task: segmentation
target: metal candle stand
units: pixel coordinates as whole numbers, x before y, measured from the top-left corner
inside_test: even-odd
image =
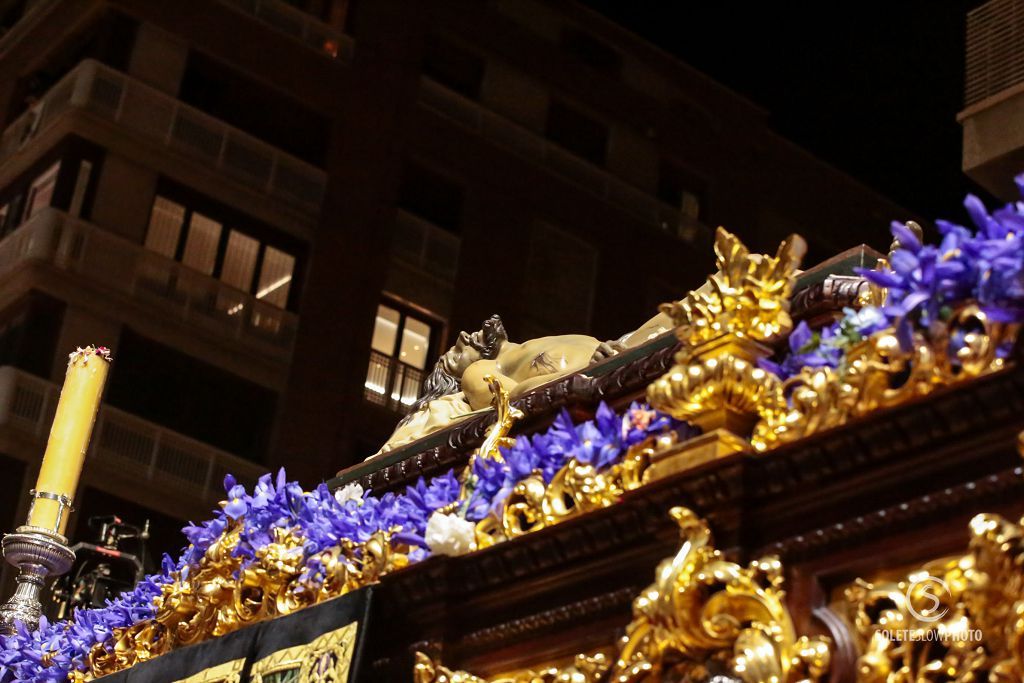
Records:
[[[18,568],[17,586],[14,595],[0,607],[0,633],[8,635],[15,633],[18,621],[31,631],[38,628],[42,611],[40,595],[48,579],[66,573],[76,557],[67,544],[67,538],[59,533],[64,515],[71,510],[71,499],[66,496],[32,490],[29,517],[30,521],[37,498],[42,498],[56,501],[59,505],[57,517],[53,529],[25,525],[18,528],[15,533],[5,535],[2,541],[3,554],[8,563]]]

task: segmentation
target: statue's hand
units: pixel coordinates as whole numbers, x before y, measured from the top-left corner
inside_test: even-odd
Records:
[[[599,344],[595,350],[590,360],[591,363],[597,363],[618,354],[627,348],[620,340],[610,340]]]

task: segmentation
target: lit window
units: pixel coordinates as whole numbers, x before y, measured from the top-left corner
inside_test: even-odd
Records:
[[[295,258],[288,254],[272,247],[266,246],[263,262],[257,287],[256,297],[281,308],[286,308],[291,284],[294,272]]]
[[[238,289],[249,291],[251,287],[260,245],[258,241],[235,230],[231,230],[228,238],[227,247],[220,275],[220,279],[227,284]]]
[[[25,215],[25,220],[30,218],[44,208],[50,206],[52,199],[60,167],[59,160],[34,180],[29,189]]]
[[[185,214],[185,207],[158,195],[152,209],[145,245],[149,250],[170,258],[175,258]]]
[[[183,263],[193,269],[208,275],[212,274],[216,263],[217,251],[221,236],[222,225],[215,221],[197,212],[193,212],[189,225],[189,230],[182,258]]]
[[[420,396],[437,328],[425,320],[391,306],[379,305],[371,345],[371,352],[364,394],[368,401],[388,407],[399,412],[407,412]]]
[[[425,368],[431,332],[429,325],[411,317],[407,317],[404,325],[402,342],[399,352],[399,359],[407,365],[420,370]]]
[[[162,196],[157,196],[152,207],[149,226],[145,241],[146,250],[173,260],[179,260],[189,271],[178,268],[163,259],[150,259],[149,270],[162,275],[149,278],[163,289],[175,283],[179,290],[205,292],[204,297],[215,291],[214,303],[217,310],[233,316],[249,310],[252,296],[270,305],[252,313],[251,324],[271,328],[279,323],[281,315],[272,308],[287,308],[296,267],[296,256],[268,245],[244,232],[225,226],[223,222]],[[219,287],[195,275],[193,271],[222,281],[228,287]]]
[[[398,327],[400,322],[401,314],[397,311],[386,306],[379,305],[371,345],[373,349],[390,356],[394,350]]]

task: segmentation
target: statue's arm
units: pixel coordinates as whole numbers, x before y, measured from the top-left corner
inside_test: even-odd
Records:
[[[518,385],[517,381],[501,372],[500,366],[496,360],[481,360],[473,363],[465,371],[462,378],[462,389],[471,408],[476,410],[490,406],[492,394],[484,377],[489,375],[498,380],[505,389],[511,393]]]

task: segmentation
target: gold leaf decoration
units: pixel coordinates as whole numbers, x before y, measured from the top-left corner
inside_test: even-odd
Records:
[[[711,533],[705,522],[689,509],[678,507],[669,512],[680,528],[681,546],[676,555],[663,561],[657,568],[654,581],[633,602],[633,619],[619,644],[617,655],[579,655],[570,667],[522,672],[489,680],[465,672],[449,670],[422,653],[417,653],[414,674],[415,683],[635,683],[658,680],[700,680],[719,673],[749,683],[792,683],[823,680],[830,670],[830,652],[828,640],[798,637],[784,601],[781,564],[774,556],[758,560],[745,567],[726,560],[712,544]]]
[[[227,634],[245,626],[287,614],[377,582],[384,574],[408,565],[407,555],[392,546],[389,533],[377,532],[364,543],[343,542],[341,546],[322,552],[315,558],[322,568],[322,576],[315,582],[302,575],[304,539],[295,531],[279,528],[274,530],[274,540],[257,552],[254,563],[243,567],[243,559],[231,553],[240,540],[241,523],[236,521],[207,550],[199,565],[185,576],[178,574],[163,589],[155,604],[156,616],[125,629],[115,629],[113,647],[96,646],[89,654],[87,673],[74,673],[76,681],[86,681],[125,669],[184,646]]]
[[[932,562],[908,574],[904,579],[874,584],[858,580],[845,594],[859,652],[857,679],[863,683],[923,683],[940,680],[961,683],[1008,683],[1024,680],[1024,521],[1015,524],[993,514],[979,514],[970,523],[971,538],[967,555]]]
[[[570,459],[546,485],[539,470],[517,483],[496,514],[490,515],[478,523],[476,529],[477,548],[482,548],[554,525],[582,514],[617,503],[623,494],[640,487],[653,454],[674,446],[678,437],[674,432],[653,436],[629,448],[621,461],[604,470],[600,470],[593,465]]]
[[[909,348],[904,348],[895,329],[890,328],[876,333],[848,351],[845,365],[840,368],[806,368],[780,385],[775,399],[762,402],[758,409],[761,418],[755,426],[751,441],[756,451],[765,451],[882,408],[890,407],[927,394],[937,388],[998,371],[1005,367],[1005,361],[996,354],[999,346],[1015,341],[1020,325],[994,321],[974,303],[968,303],[956,310],[947,323],[934,326],[927,336],[924,331],[913,331]]]

